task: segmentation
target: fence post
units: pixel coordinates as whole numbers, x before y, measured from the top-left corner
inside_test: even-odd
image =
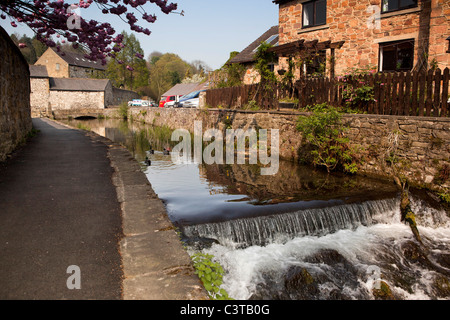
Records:
[[[428,72],[427,76],[426,87],[426,104],[425,102],[426,108],[426,116],[430,116],[431,114],[432,104],[433,82],[433,71],[430,69]]]
[[[409,116],[411,113],[411,72],[409,71],[406,72],[405,83],[404,103],[404,110],[403,114]]]
[[[434,77],[435,81],[434,86],[434,95],[433,112],[433,116],[438,118],[439,114],[440,100],[441,96],[440,92],[441,78],[441,71],[438,67],[435,72],[435,76]]]
[[[449,111],[448,109],[449,101],[448,103],[449,93],[449,83],[450,77],[449,73],[450,71],[448,67],[444,69],[443,77],[443,81],[442,100],[442,104],[440,117],[446,117]]]

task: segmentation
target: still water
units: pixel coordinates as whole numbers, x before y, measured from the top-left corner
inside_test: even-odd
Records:
[[[170,219],[178,227],[190,253],[200,251],[214,255],[226,271],[223,287],[234,299],[375,299],[373,288],[378,288],[382,280],[391,290],[384,298],[407,299],[448,299],[450,295],[449,279],[450,271],[450,214],[423,191],[415,191],[412,195],[412,203],[425,249],[416,242],[408,226],[400,222],[399,193],[392,183],[367,178],[336,174],[332,175],[287,161],[281,161],[278,173],[272,176],[262,176],[258,165],[211,165],[191,163],[178,164],[162,152],[164,148],[172,147],[178,142],[170,142],[170,129],[115,120],[73,120],[70,125],[87,128],[127,147],[138,161],[156,193],[165,203]],[[144,161],[147,156],[152,162],[148,167]]]

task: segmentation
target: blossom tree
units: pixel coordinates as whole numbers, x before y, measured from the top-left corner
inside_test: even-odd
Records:
[[[124,21],[129,24],[131,30],[135,32],[150,35],[150,30],[138,24],[139,20],[153,24],[156,20],[156,14],[148,14],[144,8],[149,3],[156,5],[163,13],[168,14],[177,9],[177,4],[168,2],[168,0],[81,0],[76,4],[71,4],[61,0],[0,0],[0,19],[5,19],[9,15],[12,27],[16,27],[18,23],[26,23],[36,34],[38,40],[50,47],[55,47],[59,52],[60,48],[54,41],[53,36],[64,38],[63,43],[67,41],[75,48],[80,44],[89,50],[85,57],[92,60],[101,60],[104,65],[107,57],[115,58],[117,53],[124,48],[122,33],[116,34],[115,30],[109,23],[93,20],[87,21],[78,14],[80,8],[88,8],[92,5],[96,5],[102,14],[109,14],[116,15]]]

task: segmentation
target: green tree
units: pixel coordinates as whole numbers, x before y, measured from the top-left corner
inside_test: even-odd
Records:
[[[32,43],[32,39],[30,38],[25,34],[19,39],[19,43],[25,45],[25,47],[21,48],[20,49],[23,55],[29,64],[33,64],[37,61],[37,57],[35,49]]]
[[[138,88],[148,85],[149,73],[145,60],[143,58],[143,51],[138,40],[134,34],[127,34],[124,30],[122,33],[124,36],[123,43],[125,47],[116,55],[116,60],[110,60],[107,65],[107,76],[112,82],[115,87],[125,87],[126,89],[135,90]]]
[[[240,52],[234,51],[230,53],[228,61],[219,69],[214,72],[218,79],[215,84],[215,87],[219,88],[223,87],[227,87],[238,86],[242,85],[242,80],[246,70],[244,65],[239,63],[234,63],[232,64],[228,62],[235,57]]]
[[[150,63],[150,95],[155,101],[159,101],[161,95],[172,87],[176,84],[181,82],[181,77],[186,74],[187,71],[190,67],[188,63],[181,59],[178,55],[171,53],[166,53],[161,56],[157,59],[151,59],[155,60],[154,63]]]
[[[32,38],[31,42],[36,54],[37,59],[42,56],[42,55],[48,48],[47,46],[37,39],[36,35]]]

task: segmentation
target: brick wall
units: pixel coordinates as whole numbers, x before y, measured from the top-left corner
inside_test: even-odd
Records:
[[[4,161],[7,155],[11,153],[25,138],[32,128],[32,124],[30,112],[30,93],[29,68],[27,63],[20,51],[10,38],[4,29],[0,27],[0,54],[2,58],[0,60],[0,161]]]
[[[368,7],[374,5],[381,9],[381,0],[327,0],[327,21],[326,25],[306,29],[302,29],[302,4],[298,1],[291,1],[279,5],[279,17],[280,45],[300,39],[324,41],[330,40],[333,42],[346,41],[341,49],[336,49],[336,75],[342,74],[349,68],[355,67],[378,66],[379,62],[379,43],[409,39],[415,39],[414,58],[414,65],[419,62],[419,58],[424,56],[419,47],[429,43],[429,49],[428,62],[436,59],[441,69],[450,66],[450,55],[445,52],[445,46],[449,44],[445,40],[450,34],[450,0],[419,0],[419,7],[381,14],[381,28],[377,29],[375,24],[372,28],[368,28],[368,22],[374,21],[371,17],[375,12],[366,11]],[[331,50],[326,50],[329,58]],[[327,71],[331,62],[327,61]]]

